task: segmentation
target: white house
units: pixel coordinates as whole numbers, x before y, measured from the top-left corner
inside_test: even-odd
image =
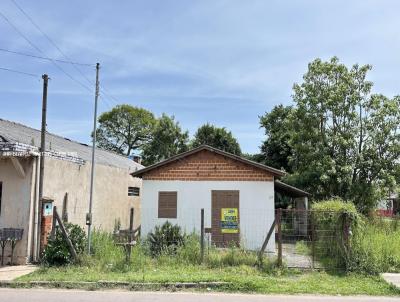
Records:
[[[130,175],[143,178],[142,189],[141,222],[142,234],[145,235],[152,231],[156,225],[161,225],[167,220],[174,224],[180,225],[185,232],[198,232],[200,228],[201,209],[205,209],[205,227],[211,235],[211,242],[219,247],[226,246],[232,242],[249,249],[258,249],[262,244],[274,220],[275,210],[274,202],[275,190],[296,198],[303,198],[295,203],[304,208],[307,207],[307,193],[278,181],[284,172],[208,146],[202,146],[135,172]],[[275,241],[271,240],[266,249],[271,252],[275,250]]]

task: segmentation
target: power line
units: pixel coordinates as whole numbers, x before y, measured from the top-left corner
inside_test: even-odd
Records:
[[[8,68],[2,67],[0,67],[0,70],[16,73],[29,76],[37,78],[40,78],[40,76],[35,74],[30,73],[21,71]]]
[[[58,50],[81,75],[90,85],[94,85],[91,80],[90,81],[87,77],[76,65],[61,49],[51,38],[51,37],[47,35],[33,19],[15,0],[11,0],[13,3],[21,12],[32,24],[49,42],[51,44]]]
[[[77,62],[73,62],[47,57],[35,55],[21,52],[9,50],[8,49],[0,48],[0,51],[10,53],[28,57],[30,57],[44,60],[51,61],[55,61],[60,63],[73,64],[84,66],[88,66],[93,67],[94,65],[95,64],[90,64]]]
[[[61,49],[54,41],[51,37],[44,32],[41,28],[33,19],[15,0],[11,0],[13,3],[18,9],[31,23],[48,41],[49,43],[53,45],[66,60],[65,63],[68,63],[72,65],[91,86],[94,86],[94,83],[79,69],[77,65],[87,65],[85,64],[79,64],[75,62],[72,61]],[[109,100],[114,102],[116,104],[121,103],[120,101],[109,93],[108,90],[103,87],[99,89],[102,93],[102,94],[109,98]],[[50,58],[49,58],[51,62],[55,61]],[[18,31],[16,32],[20,32],[14,27],[16,26],[12,26]],[[105,100],[107,99],[103,98],[101,99]],[[31,46],[33,43],[30,42]],[[25,39],[27,40],[26,36]],[[42,52],[41,50],[38,51]],[[35,48],[38,50],[36,47]]]
[[[38,47],[23,34],[10,20],[0,11],[0,15],[16,32],[22,37],[35,49],[39,52],[43,54],[46,54]],[[52,63],[54,65],[68,77],[77,83],[85,89],[91,92],[92,92],[92,90],[84,84],[79,81],[73,77],[60,66],[53,60],[50,60]]]
[[[111,102],[112,100],[115,105],[121,104],[121,103],[118,99],[111,95],[110,94],[108,90],[103,87],[101,88],[100,89],[103,95],[107,96],[110,100]]]
[[[105,102],[103,102],[110,111],[113,107],[108,101],[108,100],[101,95],[100,96],[101,100]]]

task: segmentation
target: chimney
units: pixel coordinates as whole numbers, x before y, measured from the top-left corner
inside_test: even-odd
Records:
[[[133,155],[132,157],[133,161],[139,164],[141,164],[142,159],[141,156],[137,155]]]

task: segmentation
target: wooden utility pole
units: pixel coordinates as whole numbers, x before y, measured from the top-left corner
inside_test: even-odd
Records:
[[[92,215],[93,193],[94,186],[95,168],[95,160],[96,142],[97,120],[97,109],[99,93],[99,74],[100,64],[96,62],[96,73],[95,96],[94,116],[93,129],[93,133],[92,152],[91,173],[90,192],[89,207],[89,211],[86,218],[86,223],[88,226],[88,254],[92,253],[91,252],[91,235]]]
[[[39,201],[38,221],[38,239],[39,237],[38,244],[38,251],[39,251],[40,247],[41,222],[42,218],[42,212],[43,194],[44,172],[45,153],[46,149],[46,138],[47,116],[47,101],[48,81],[48,77],[47,73],[42,75],[43,82],[42,105],[42,111],[41,134],[41,139],[40,154],[39,158],[40,162],[39,171],[39,180],[38,197]],[[38,252],[39,256],[40,252]]]

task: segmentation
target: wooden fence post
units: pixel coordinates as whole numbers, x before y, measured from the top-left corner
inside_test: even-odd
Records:
[[[265,239],[261,248],[258,254],[258,264],[260,265],[262,264],[263,256],[264,253],[271,236],[272,236],[273,232],[274,234],[276,223],[276,219],[274,219],[273,223],[272,223],[270,228],[267,234],[266,239]]]
[[[126,262],[130,262],[132,246],[132,242],[134,239],[134,208],[131,208],[130,211],[130,217],[129,232],[129,236],[128,234],[129,241],[126,247]]]
[[[278,267],[282,267],[282,230],[281,226],[282,216],[282,210],[280,207],[277,211],[277,215],[276,219],[278,235],[278,259],[277,261]]]
[[[204,228],[204,208],[202,208],[201,211],[201,226],[200,239],[201,257],[201,263],[203,263],[204,259],[204,239],[205,235]]]
[[[66,241],[69,248],[71,254],[74,260],[75,261],[76,261],[78,257],[74,247],[70,239],[62,221],[57,212],[56,210],[54,213],[56,218],[65,241]]]
[[[344,213],[343,222],[343,235],[344,245],[347,250],[349,246],[349,233],[350,231],[349,218],[347,213]]]

